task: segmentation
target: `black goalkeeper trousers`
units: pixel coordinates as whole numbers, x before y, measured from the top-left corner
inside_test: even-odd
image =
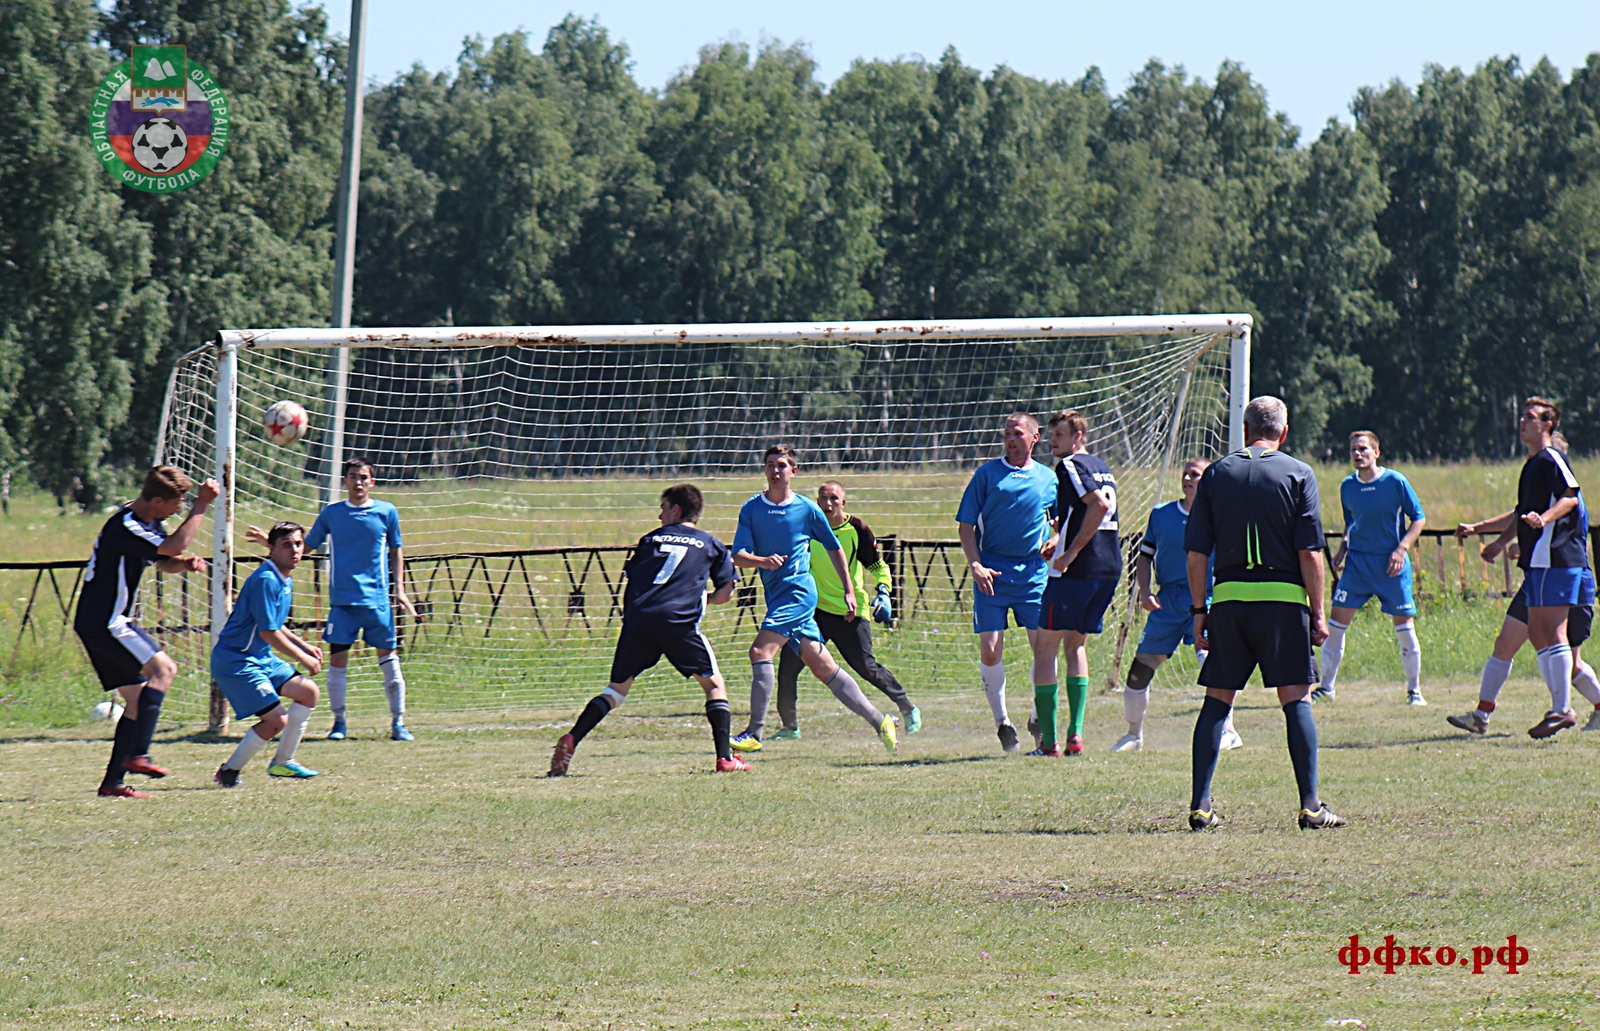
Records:
[[[876,660],[872,651],[871,620],[863,615],[851,623],[843,616],[824,612],[819,609],[814,616],[825,641],[835,646],[846,664],[860,677],[874,686],[890,699],[903,714],[909,713],[913,706],[903,688],[893,674]],[[777,708],[784,727],[793,729],[798,726],[797,707],[798,679],[806,667],[794,649],[786,645],[782,650],[777,679]]]

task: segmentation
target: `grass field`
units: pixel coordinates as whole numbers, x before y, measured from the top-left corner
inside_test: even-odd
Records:
[[[377,741],[374,726],[344,745],[310,739],[301,756],[325,775],[306,784],[269,781],[259,760],[230,794],[208,784],[229,743],[167,736],[156,753],[175,770],[145,803],[94,800],[105,732],[0,732],[0,810],[6,890],[0,897],[0,1027],[70,1029],[138,1026],[252,1028],[1311,1028],[1351,1019],[1368,1028],[1572,1028],[1600,1018],[1600,907],[1594,850],[1600,736],[1570,732],[1543,743],[1522,734],[1544,708],[1536,683],[1509,685],[1489,739],[1466,739],[1441,719],[1472,704],[1473,684],[1433,689],[1430,709],[1407,709],[1392,683],[1348,683],[1319,713],[1323,794],[1353,825],[1318,835],[1293,829],[1294,789],[1277,708],[1260,692],[1242,698],[1238,721],[1247,747],[1223,756],[1215,788],[1224,828],[1201,836],[1183,831],[1195,697],[1189,688],[1157,692],[1142,755],[1105,754],[1121,725],[1117,697],[1092,700],[1088,756],[1055,762],[1000,755],[978,692],[928,702],[928,729],[891,757],[817,689],[802,695],[805,740],[768,745],[749,776],[708,775],[709,739],[697,708],[629,704],[585,742],[566,781],[539,777],[570,712],[521,713],[479,724],[420,716],[414,745]],[[1354,933],[1368,946],[1501,947],[1511,933],[1530,951],[1521,973],[1413,966],[1348,974],[1336,954]]]

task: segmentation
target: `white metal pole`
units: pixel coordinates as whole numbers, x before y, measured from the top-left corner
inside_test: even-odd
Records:
[[[364,57],[366,13],[365,0],[353,0],[346,77],[344,140],[336,220],[335,273],[332,319],[334,328],[347,328],[351,326],[363,119]],[[350,357],[348,345],[337,348],[330,374],[333,390],[332,430],[329,451],[328,504],[337,501],[340,493],[340,471],[343,459]]]
[[[215,412],[215,477],[220,487],[220,495],[212,511],[214,535],[211,576],[210,630],[213,647],[229,617],[232,605],[233,535],[237,414],[237,349],[232,342],[218,340]],[[214,682],[211,687],[209,730],[219,734],[225,732],[228,720],[225,700]]]
[[[1251,321],[1246,321],[1236,329],[1233,339],[1230,363],[1229,418],[1228,438],[1230,452],[1239,450],[1245,446],[1243,425],[1244,419],[1244,410],[1250,399]]]

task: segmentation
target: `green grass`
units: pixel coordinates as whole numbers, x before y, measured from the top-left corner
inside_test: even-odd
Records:
[[[1544,708],[1538,685],[1513,681],[1488,739],[1465,739],[1441,718],[1471,705],[1471,683],[1431,689],[1432,708],[1407,709],[1392,685],[1346,682],[1333,706],[1318,706],[1324,795],[1353,825],[1318,836],[1293,829],[1294,794],[1279,712],[1264,693],[1243,696],[1238,721],[1248,747],[1223,756],[1215,788],[1225,827],[1204,836],[1183,832],[1193,689],[1157,690],[1142,755],[1105,754],[1121,727],[1117,697],[1092,699],[1087,757],[1059,762],[1000,756],[979,693],[927,701],[928,729],[892,758],[813,684],[802,694],[804,741],[769,745],[750,776],[707,775],[709,740],[697,707],[632,703],[597,729],[562,782],[538,776],[571,711],[533,712],[479,723],[420,715],[413,746],[377,741],[369,719],[352,743],[306,742],[301,758],[326,772],[312,783],[269,782],[259,759],[235,793],[208,786],[230,743],[168,736],[155,752],[175,770],[147,803],[107,803],[92,798],[106,731],[0,734],[0,815],[7,891],[0,895],[0,1027],[449,1028],[727,1027],[752,1028],[1322,1027],[1329,1019],[1360,1018],[1370,1029],[1568,1027],[1600,1018],[1600,907],[1593,885],[1599,736],[1572,732],[1538,743],[1521,733]],[[1519,975],[1432,968],[1349,976],[1335,954],[1351,934],[1431,947],[1500,944],[1512,933],[1533,951]]]

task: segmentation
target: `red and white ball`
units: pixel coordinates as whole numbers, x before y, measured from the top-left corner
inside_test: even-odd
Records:
[[[264,428],[269,439],[274,443],[280,445],[292,445],[303,437],[308,427],[308,417],[304,408],[297,402],[290,400],[280,400],[269,407],[265,413]]]

